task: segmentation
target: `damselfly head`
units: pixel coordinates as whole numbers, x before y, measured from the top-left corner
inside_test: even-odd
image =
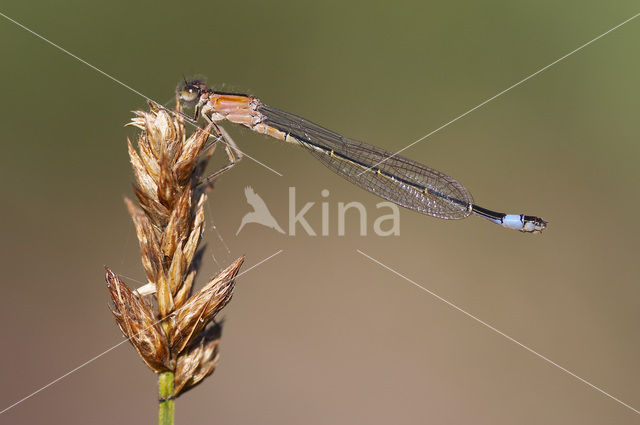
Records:
[[[190,81],[185,81],[178,89],[178,93],[180,100],[188,104],[192,104],[196,102],[204,92],[208,90],[205,83],[199,80],[194,80]]]

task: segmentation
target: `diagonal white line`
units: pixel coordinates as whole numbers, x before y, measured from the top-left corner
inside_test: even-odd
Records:
[[[368,255],[357,248],[357,252],[391,272],[412,284],[416,287],[424,291],[453,308],[514,343],[550,364],[570,375],[583,383],[638,414],[640,414],[638,410],[577,375],[569,370],[561,366],[545,356],[539,353],[494,327],[456,305],[417,283],[399,272]]]
[[[639,16],[640,16],[640,12],[631,17],[575,49],[545,66],[521,80],[505,89],[455,118],[418,139],[384,159],[369,167],[365,170],[361,172],[358,176],[374,168],[399,154],[404,151],[462,118],[523,83],[543,72],[554,65],[570,56],[624,25]]]
[[[52,46],[75,59],[97,72],[129,90],[146,100],[150,100],[161,106],[160,103],[138,91],[116,78],[67,50],[17,21],[13,19],[1,12],[0,11],[0,16],[4,17],[4,18],[37,37]],[[238,149],[241,153],[253,161],[264,167],[270,171],[282,177],[284,175],[279,172],[266,165],[253,157]],[[191,125],[196,126],[192,122],[188,121]],[[226,144],[223,140],[222,142]]]
[[[129,337],[99,354],[90,359],[73,369],[59,377],[37,390],[26,396],[0,411],[0,415],[1,415],[16,406],[55,384],[70,375],[108,353],[124,343],[129,341]],[[257,267],[284,251],[282,249],[257,263],[245,270],[239,273],[232,279],[236,279],[244,274]],[[178,309],[171,314],[177,313],[181,309]],[[150,326],[150,327],[161,322],[159,321]],[[139,332],[138,334],[149,328],[149,327]]]

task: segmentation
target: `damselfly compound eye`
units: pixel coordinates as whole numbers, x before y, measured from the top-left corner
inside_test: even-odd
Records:
[[[198,84],[194,84],[193,82],[189,82],[184,84],[179,90],[179,95],[180,99],[188,103],[192,103],[196,101],[200,94],[200,88]]]

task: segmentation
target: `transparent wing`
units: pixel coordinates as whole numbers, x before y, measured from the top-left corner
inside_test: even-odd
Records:
[[[267,124],[296,137],[319,161],[344,178],[368,191],[403,207],[436,217],[447,219],[461,219],[467,217],[470,213],[468,205],[474,203],[471,194],[455,179],[443,173],[412,160],[402,157],[363,142],[347,138],[298,116],[266,105],[261,105],[257,108],[264,116]],[[378,173],[377,169],[393,177],[393,178]],[[417,187],[427,188],[427,193]],[[332,149],[337,155],[329,155]],[[366,169],[373,166],[373,170]]]

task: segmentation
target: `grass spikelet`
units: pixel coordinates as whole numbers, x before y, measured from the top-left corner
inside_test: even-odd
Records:
[[[192,294],[194,280],[200,267],[203,248],[199,247],[204,226],[204,208],[211,185],[200,186],[203,172],[216,144],[203,151],[210,133],[216,129],[211,125],[203,129],[198,129],[187,139],[183,120],[179,114],[173,114],[150,102],[150,111],[136,111],[130,125],[141,129],[137,142],[137,150],[128,139],[127,147],[135,179],[134,190],[138,203],[125,199],[127,209],[132,219],[139,243],[142,265],[150,283],[133,292],[117,275],[107,268],[106,280],[112,303],[111,310],[123,334],[129,340],[147,366],[159,375],[160,402],[159,419],[161,424],[173,424],[174,398],[181,393],[194,387],[215,370],[219,360],[219,347],[222,323],[214,323],[215,316],[230,301],[234,287],[234,280],[245,258],[240,257],[213,277],[198,293]],[[152,296],[153,303],[146,299]]]

